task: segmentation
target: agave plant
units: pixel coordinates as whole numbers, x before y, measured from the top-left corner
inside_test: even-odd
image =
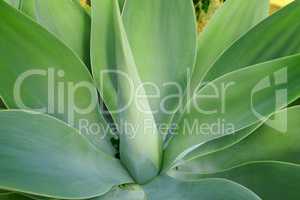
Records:
[[[212,18],[202,33],[197,35],[196,19],[192,0],[128,0],[124,1],[110,0],[92,0],[90,12],[80,7],[79,1],[65,0],[0,0],[0,96],[5,106],[0,112],[0,200],[14,199],[21,200],[39,199],[152,200],[168,199],[173,200],[216,200],[220,199],[233,200],[283,199],[296,200],[300,198],[300,145],[299,120],[300,108],[295,100],[300,97],[300,4],[297,0],[268,18],[269,0],[227,0]]]

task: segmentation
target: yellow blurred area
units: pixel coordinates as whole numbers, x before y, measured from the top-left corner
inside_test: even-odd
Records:
[[[208,11],[208,13],[204,14],[201,15],[200,18],[198,22],[198,31],[201,32],[213,14],[220,6],[221,5],[220,1],[216,0],[212,0],[214,1],[211,1],[211,5]],[[295,0],[270,0],[270,14],[271,14],[275,12],[281,8],[294,1]],[[86,8],[89,7],[90,1],[91,0],[80,0],[81,5]]]
[[[89,4],[89,1],[87,0],[80,0],[80,4],[85,7],[86,6],[90,5]]]
[[[270,0],[271,7],[271,11],[273,12],[282,7],[285,6],[295,0]],[[88,6],[89,2],[89,0],[80,0],[81,5],[85,7],[86,6]]]
[[[292,2],[294,1],[292,0],[272,0],[270,1],[271,7],[270,12],[271,14],[275,12],[282,7],[283,7]]]
[[[281,7],[286,5],[292,2],[294,0],[271,0],[270,3],[276,6],[277,6]]]

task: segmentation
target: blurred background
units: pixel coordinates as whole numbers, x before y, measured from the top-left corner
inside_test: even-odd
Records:
[[[214,13],[226,0],[193,0],[195,7],[198,23],[198,31],[201,32],[211,17]],[[294,0],[270,0],[270,14],[271,14],[275,12],[282,7],[292,2]],[[90,1],[91,0],[80,0],[82,6],[87,7],[85,8],[89,7]]]
[[[198,28],[199,32],[201,32],[205,26],[206,24],[214,13],[226,0],[193,0],[195,6],[198,23]],[[282,7],[292,2],[294,0],[270,0],[270,14],[274,13]]]

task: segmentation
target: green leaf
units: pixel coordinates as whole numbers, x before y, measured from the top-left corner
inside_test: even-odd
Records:
[[[36,0],[19,0],[20,4],[19,2],[19,10],[20,10],[24,13],[30,17],[34,20],[35,20],[37,16],[36,15],[36,10],[35,3],[36,5]]]
[[[119,2],[119,6],[121,11],[121,13],[124,7],[125,1],[127,0],[118,0]]]
[[[20,2],[22,0],[3,0],[6,2],[10,5],[17,9],[19,8]]]
[[[168,82],[178,83],[180,86],[179,90],[185,89],[184,80],[187,69],[191,69],[194,61],[195,51],[196,30],[192,4],[188,1],[178,1],[168,2],[154,0],[156,1],[127,1],[123,15],[123,19],[128,37],[133,51],[139,74],[143,82],[150,81],[158,87],[163,89],[154,89],[155,92],[163,93],[160,97],[149,99],[150,103],[154,109],[159,110],[159,104],[164,96],[172,94],[172,98],[167,99],[164,106],[173,111],[174,107],[181,97],[177,87],[168,85],[162,86]],[[104,100],[115,118],[118,105],[117,100],[117,70],[115,42],[114,36],[116,33],[112,25],[113,17],[111,3],[99,2],[93,4],[102,4],[102,6],[93,6],[92,23],[92,59],[93,73],[96,80],[101,89]],[[153,87],[144,88],[149,96],[153,92]],[[151,9],[154,7],[162,7],[169,12],[162,12],[162,9]],[[146,39],[148,36],[152,38],[151,41]],[[192,33],[194,37],[186,37]],[[176,24],[171,24],[172,21],[176,21]],[[108,70],[111,70],[111,74],[108,74]],[[155,115],[163,115],[156,112]],[[167,116],[171,115],[169,110]],[[125,76],[119,73],[118,76]],[[185,37],[185,41],[180,39]],[[138,23],[138,26],[132,24]],[[116,72],[113,75],[112,71]],[[138,11],[143,10],[143,12]]]
[[[177,110],[186,87],[186,83],[188,74],[192,69],[194,65],[196,53],[196,39],[197,35],[196,28],[196,23],[193,4],[191,0],[174,0],[170,1],[164,0],[153,0],[149,1],[133,0],[128,0],[123,11],[123,19],[125,28],[142,83],[145,84],[145,89],[149,99],[150,105],[158,125],[168,123],[175,110]]]
[[[108,105],[109,111],[116,111],[120,108],[118,115],[113,112],[114,119],[118,126],[120,134],[120,139],[121,157],[128,169],[138,182],[143,182],[147,181],[157,174],[160,168],[161,152],[161,145],[160,138],[155,127],[153,116],[151,113],[145,114],[138,109],[137,105],[145,106],[145,108],[149,107],[147,99],[139,98],[136,93],[138,87],[141,83],[139,76],[136,71],[135,61],[131,54],[131,50],[128,44],[120,15],[119,10],[116,10],[117,5],[117,1],[104,0],[102,1],[92,1],[92,59],[93,73],[101,89],[104,100]],[[145,120],[153,124],[154,129],[144,130]],[[100,76],[108,70],[115,70],[116,74],[112,75]],[[126,129],[126,125],[134,125],[134,130],[130,130]],[[127,80],[132,81],[133,85],[127,84]],[[147,143],[142,142],[147,138]],[[141,89],[142,94],[144,89]]]
[[[104,195],[103,196],[92,199],[93,200],[147,200],[147,199],[143,190],[140,186],[136,185],[125,185],[123,186],[119,186],[112,189],[111,191]]]
[[[117,91],[117,76],[116,69],[117,65],[116,60],[116,49],[115,45],[116,35],[114,26],[113,9],[113,5],[112,1],[102,0],[104,1],[92,1],[91,20],[92,18],[91,33],[91,56],[92,72],[102,97],[113,117],[115,120],[117,117],[118,104]]]
[[[36,19],[35,5],[35,1],[37,0],[3,0],[6,2],[10,5],[16,9],[20,10],[21,11],[25,14],[33,19]]]
[[[222,150],[227,148],[235,144],[244,139],[251,134],[258,128],[262,125],[262,122],[259,122],[246,128],[242,129],[238,131],[233,134],[225,135],[225,136],[214,139],[200,146],[191,152],[186,155],[181,162],[185,163],[190,160],[191,160]]]
[[[191,83],[191,90],[194,91],[202,82],[205,75],[212,66],[222,54],[227,49],[238,39],[250,29],[255,25],[265,18],[269,15],[269,0],[253,0],[249,1],[231,0],[227,0],[224,4],[214,15],[203,32],[199,35],[198,46],[198,51],[196,64],[193,73]]]
[[[31,198],[20,195],[16,193],[3,194],[3,196],[0,192],[0,199],[3,200],[32,200]]]
[[[300,3],[296,1],[277,12],[252,29],[231,46],[218,60],[207,74],[206,81],[210,81],[226,73],[228,73],[238,69],[277,58],[292,55],[300,52],[300,40],[298,36],[300,33],[300,21],[298,20],[300,16]]]
[[[72,199],[89,198],[101,195],[110,190],[112,186],[130,182],[132,181],[128,174],[119,161],[104,153],[96,149],[76,130],[61,121],[49,116],[31,112],[17,111],[0,111],[0,118],[1,123],[0,130],[0,158],[1,162],[0,169],[0,188],[6,190],[22,192],[42,196],[67,199]]]
[[[102,138],[109,133],[109,128],[100,113],[98,102],[97,92],[92,78],[84,65],[72,51],[43,28],[25,16],[2,1],[0,1],[0,71],[5,73],[0,73],[0,93],[8,108],[37,109],[42,112],[45,112],[64,121],[77,128],[85,135],[89,138],[92,143],[105,152],[112,154],[113,148],[107,140]],[[96,131],[91,132],[91,127],[96,127]]]
[[[300,159],[299,155],[300,151],[300,147],[297,143],[300,141],[299,126],[300,106],[295,106],[276,113],[261,127],[253,133],[238,143],[228,148],[190,161],[178,167],[180,171],[192,171],[193,173],[206,174],[225,170],[247,163],[255,161],[273,160],[294,163],[300,164]]]
[[[190,99],[189,103],[183,111],[183,116],[178,125],[178,132],[171,140],[166,150],[164,167],[166,169],[182,159],[187,154],[196,149],[200,146],[212,140],[235,132],[267,119],[267,117],[279,109],[286,106],[300,96],[300,83],[298,78],[300,74],[300,68],[298,67],[300,62],[300,55],[295,55],[256,65],[230,73],[212,82],[201,89],[198,94],[195,94],[194,98]],[[270,81],[275,80],[275,84]]]
[[[82,7],[76,1],[72,0],[36,0],[36,8],[37,22],[40,24],[62,41],[75,52],[88,67],[90,67],[90,36],[91,22],[90,17]]]
[[[230,181],[222,179],[208,179],[197,181],[191,182],[187,182],[181,181],[164,176],[165,177],[159,177],[150,183],[144,186],[144,188],[149,200],[156,200],[160,199],[169,200],[194,200],[196,199],[207,200],[211,199],[216,200],[242,200],[261,200],[258,196],[251,191],[244,187],[240,185]]]
[[[289,163],[275,162],[268,161],[264,162],[258,162],[250,163],[222,172],[216,174],[208,175],[186,174],[181,174],[179,178],[185,180],[193,181],[198,180],[203,178],[212,177],[225,178],[236,182],[250,189],[260,196],[263,199],[281,200],[284,199],[295,200],[299,199],[300,193],[299,189],[300,177],[300,165],[297,165]]]
[[[118,76],[118,101],[119,110],[117,122],[120,133],[120,149],[121,159],[138,183],[145,183],[151,180],[159,173],[161,164],[162,154],[162,147],[161,136],[158,132],[153,115],[151,111],[150,106],[143,87],[136,67],[134,58],[131,51],[123,24],[119,9],[118,2],[114,0],[113,4],[114,16],[115,21],[114,22],[116,33],[116,47],[117,69],[128,77],[132,84],[126,84],[127,79],[125,79],[121,76]]]

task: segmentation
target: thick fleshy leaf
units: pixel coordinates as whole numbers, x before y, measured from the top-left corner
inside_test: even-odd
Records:
[[[121,184],[131,182],[131,179],[119,161],[104,153],[96,149],[75,129],[69,126],[63,122],[49,116],[30,112],[18,111],[0,111],[0,120],[0,188],[2,189],[21,192],[43,196],[67,199],[72,199],[89,198],[101,195],[110,190],[112,186]]]
[[[229,48],[232,44],[250,29],[262,20],[269,15],[269,0],[253,0],[249,1],[233,0],[227,0],[224,4],[216,13],[212,18],[203,32],[199,35],[198,46],[198,51],[196,64],[193,73],[191,83],[191,90],[194,91],[202,81],[205,75],[212,66],[222,54],[225,50]]]
[[[191,160],[222,150],[231,146],[239,142],[251,134],[262,125],[262,122],[259,122],[246,128],[240,130],[233,134],[226,135],[222,137],[217,138],[202,145],[197,148],[185,156],[181,162],[185,163],[190,160]]]
[[[13,108],[32,109],[47,113],[62,120],[79,129],[99,148],[108,153],[113,153],[113,149],[108,141],[102,138],[108,134],[109,129],[100,113],[97,94],[92,78],[84,65],[72,51],[48,32],[30,19],[8,5],[4,2],[0,0],[0,72],[0,94],[9,108]]]
[[[294,101],[300,94],[300,68],[298,67],[300,63],[300,55],[293,55],[295,56],[286,57],[269,62],[263,63],[230,73],[212,82],[201,89],[199,93],[192,98],[187,106],[183,111],[183,116],[178,125],[178,133],[171,140],[166,150],[165,159],[165,168],[168,168],[171,164],[180,160],[188,153],[207,142],[225,135],[234,133],[249,126],[260,121],[264,121],[270,115],[277,110],[288,105],[289,103]],[[275,80],[273,84],[271,80]]]
[[[191,0],[152,0],[148,1],[134,0],[127,0],[123,12],[123,18],[124,24],[128,38],[136,63],[142,81],[145,85],[146,94],[148,95],[151,108],[158,124],[163,126],[169,122],[171,116],[179,105],[185,89],[188,73],[191,72],[194,65],[196,52],[196,24],[193,5]]]
[[[236,182],[250,189],[260,196],[263,199],[281,200],[284,199],[294,200],[298,200],[300,195],[299,187],[300,179],[300,165],[290,164],[292,163],[273,162],[267,161],[269,162],[257,162],[251,163],[234,168],[227,171],[217,173],[217,174],[206,175],[188,174],[184,173],[175,175],[179,178],[183,180],[187,180],[191,181],[200,180],[203,178],[212,177],[225,178]]]
[[[91,56],[92,72],[102,97],[108,109],[112,115],[115,120],[116,118],[118,104],[117,99],[117,67],[115,40],[116,40],[115,35],[114,21],[113,14],[112,1],[102,0],[104,1],[92,1],[92,7],[91,16],[92,20],[91,33]]]
[[[197,181],[191,182],[187,182],[181,181],[165,176],[163,177],[159,177],[150,183],[144,186],[145,191],[147,195],[148,200],[158,200],[162,199],[167,200],[211,200],[209,199],[218,200],[242,200],[261,200],[256,194],[244,187],[240,185],[230,181],[222,179],[208,179]]]
[[[114,22],[116,33],[116,41],[117,69],[131,81],[131,85],[126,83],[127,79],[124,80],[124,77],[118,75],[118,104],[120,112],[118,114],[117,123],[120,133],[120,151],[121,159],[138,183],[146,183],[155,177],[159,172],[161,164],[162,148],[161,136],[158,132],[152,112],[138,73],[132,53],[127,38],[120,13],[118,2],[114,0],[113,4],[114,16],[115,21]]]
[[[126,185],[122,186],[119,186],[112,189],[111,191],[104,195],[103,196],[92,199],[93,200],[148,200],[145,195],[144,191],[143,190],[140,186],[136,185]]]
[[[300,159],[299,155],[300,151],[300,147],[298,144],[300,140],[299,126],[300,106],[296,106],[281,111],[273,115],[269,121],[252,134],[245,138],[240,142],[224,150],[209,154],[209,155],[195,159],[185,163],[178,168],[182,171],[189,171],[206,174],[226,170],[245,163],[256,161],[273,160],[294,163],[300,164]],[[285,131],[283,133],[279,130]]]
[[[226,73],[248,66],[263,62],[277,58],[292,55],[300,52],[300,40],[298,36],[300,33],[300,11],[300,4],[298,0],[277,12],[252,29],[231,46],[218,60],[208,73],[205,81],[210,81]]]
[[[75,52],[88,67],[90,67],[90,33],[91,23],[90,16],[86,12],[79,4],[79,3],[73,0],[36,0],[36,13],[37,17],[36,21],[56,36]]]

